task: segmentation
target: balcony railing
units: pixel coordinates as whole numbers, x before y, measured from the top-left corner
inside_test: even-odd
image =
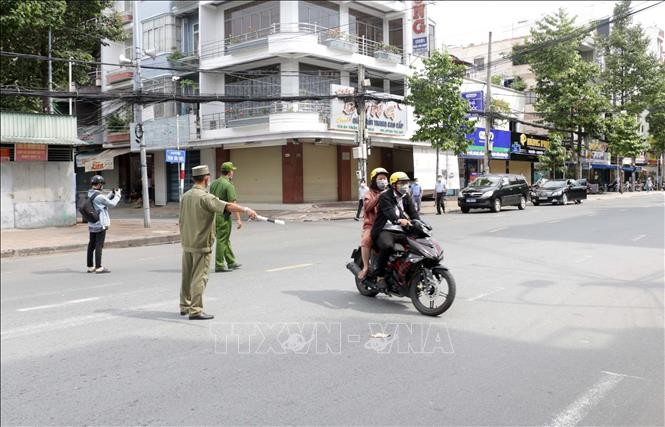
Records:
[[[300,101],[296,102],[282,101],[273,101],[275,102],[257,103],[253,105],[238,105],[228,108],[224,112],[202,115],[202,130],[214,130],[229,127],[235,127],[239,122],[246,121],[250,121],[254,119],[267,118],[270,114],[287,113],[319,113],[319,120],[323,123],[327,123],[330,112],[330,103],[326,101]]]
[[[202,43],[201,48],[201,59],[222,56],[245,47],[258,46],[262,43],[267,43],[268,36],[279,33],[301,33],[317,35],[319,43],[344,50],[344,44],[349,46],[349,53],[359,53],[363,55],[372,56],[384,61],[405,64],[403,49],[365,38],[366,37],[345,33],[336,28],[326,28],[316,24],[304,23],[275,23],[268,27],[247,32],[243,34],[230,36],[225,39]],[[334,45],[335,40],[339,42]]]

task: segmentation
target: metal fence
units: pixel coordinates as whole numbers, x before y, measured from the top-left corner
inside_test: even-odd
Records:
[[[286,113],[319,113],[319,122],[327,123],[330,112],[330,101],[303,101],[293,102],[285,101],[263,102],[249,102],[239,103],[221,112],[203,115],[201,121],[203,130],[214,130],[228,127],[235,121],[267,117],[271,114]]]

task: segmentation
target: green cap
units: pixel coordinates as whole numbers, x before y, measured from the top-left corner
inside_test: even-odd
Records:
[[[224,172],[233,171],[237,169],[233,164],[232,162],[224,162],[221,166],[221,170]]]

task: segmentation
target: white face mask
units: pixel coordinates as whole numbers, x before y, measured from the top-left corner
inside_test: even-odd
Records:
[[[376,181],[377,186],[380,190],[384,190],[387,186],[388,185],[388,181],[385,179],[380,179]]]
[[[410,190],[410,185],[408,184],[399,184],[397,187],[398,190],[400,194],[405,195],[403,194],[408,194]]]

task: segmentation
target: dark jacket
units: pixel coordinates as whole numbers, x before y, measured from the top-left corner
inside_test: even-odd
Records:
[[[403,218],[407,219],[405,215],[399,216],[396,215],[395,209],[397,205],[397,199],[392,188],[384,192],[379,196],[378,209],[378,214],[371,231],[372,240],[375,241],[379,234],[383,229],[386,223],[389,221],[394,224],[397,224],[399,219]],[[415,208],[414,203],[410,195],[406,195],[403,199],[404,212],[408,215],[408,219],[420,219],[418,214]]]

